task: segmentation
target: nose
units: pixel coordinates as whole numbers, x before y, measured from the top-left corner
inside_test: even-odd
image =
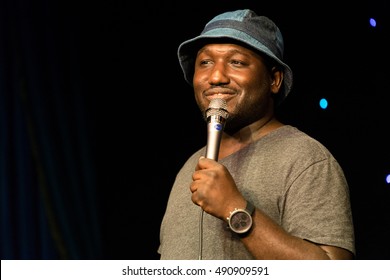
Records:
[[[220,63],[216,63],[212,69],[209,78],[209,83],[214,85],[219,84],[225,84],[229,83],[229,78],[224,64]]]

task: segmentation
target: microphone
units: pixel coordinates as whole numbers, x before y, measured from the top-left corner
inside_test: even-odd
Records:
[[[206,158],[213,159],[217,161],[218,159],[219,150],[222,133],[227,119],[229,115],[227,109],[227,105],[226,100],[220,98],[216,98],[211,100],[208,109],[206,110],[207,130],[208,132],[207,137],[206,154]]]

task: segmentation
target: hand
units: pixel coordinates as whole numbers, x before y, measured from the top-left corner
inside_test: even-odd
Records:
[[[199,160],[192,177],[193,181],[190,186],[192,194],[191,200],[198,205],[206,212],[210,214],[226,221],[226,219],[234,208],[245,208],[246,204],[246,201],[237,188],[235,182],[230,173],[225,166],[214,160],[202,157]]]

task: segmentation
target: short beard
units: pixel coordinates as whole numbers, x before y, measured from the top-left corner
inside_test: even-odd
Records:
[[[244,104],[238,104],[234,111],[235,112],[229,112],[229,116],[225,123],[224,132],[230,135],[233,135],[239,131],[243,128],[255,122],[264,117],[264,111],[261,107],[266,105],[253,102],[253,103],[248,102]],[[201,112],[203,118],[207,124],[207,119],[206,112],[207,108],[199,108]]]
[[[262,105],[253,103],[244,104],[238,105],[232,113],[229,112],[229,117],[226,122],[224,132],[230,135],[234,135],[243,128],[255,122],[263,117],[263,110],[259,107]]]

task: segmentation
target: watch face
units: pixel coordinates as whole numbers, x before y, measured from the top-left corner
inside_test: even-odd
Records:
[[[237,212],[232,213],[232,214],[229,220],[229,225],[232,230],[237,233],[244,233],[248,231],[251,228],[252,224],[252,218],[246,211],[240,210],[235,211]]]

